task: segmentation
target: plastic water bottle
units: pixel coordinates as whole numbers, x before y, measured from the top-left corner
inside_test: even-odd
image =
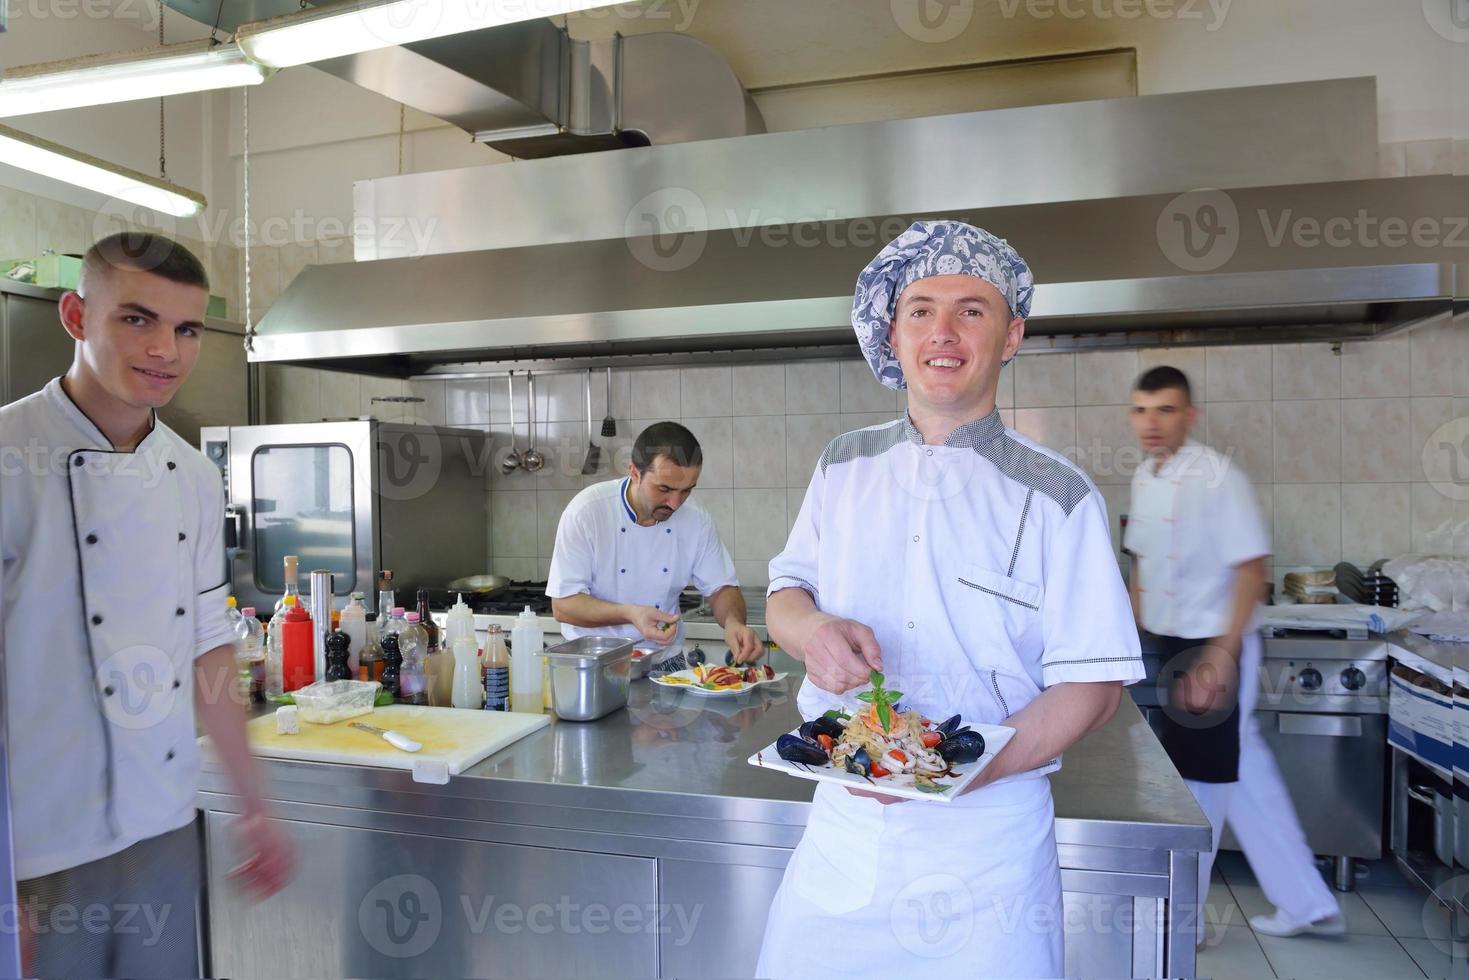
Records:
[[[511,706],[514,711],[540,714],[544,712],[542,689],[542,664],[543,636],[535,614],[527,605],[519,616],[512,631],[511,694]]]
[[[226,602],[227,607],[226,614],[227,620],[232,630],[236,630],[241,619],[242,615],[237,605],[237,599],[233,596],[228,596]]]
[[[451,647],[454,664],[453,671],[452,706],[456,708],[479,709],[483,707],[483,688],[477,647],[472,637],[458,636]]]
[[[262,701],[266,686],[266,668],[264,644],[264,632],[253,607],[246,607],[239,616],[235,625],[237,662],[240,669],[241,691],[242,698],[251,701]]]
[[[365,594],[361,592],[353,592],[348,603],[341,613],[339,629],[349,636],[348,665],[351,677],[356,678],[359,673],[361,655],[365,647],[367,632],[366,609],[364,604]]]
[[[399,703],[425,705],[429,704],[427,691],[428,647],[428,634],[419,623],[417,612],[406,613],[404,627],[396,633],[402,660]]]

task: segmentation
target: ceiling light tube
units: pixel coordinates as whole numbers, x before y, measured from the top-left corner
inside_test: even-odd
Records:
[[[6,164],[180,218],[192,217],[202,211],[207,202],[202,195],[121,167],[117,167],[90,156],[4,126],[0,126],[0,163]]]
[[[234,38],[253,60],[274,68],[295,66],[459,33],[612,5],[605,0],[359,0],[344,1],[241,26]]]
[[[0,83],[0,118],[82,107],[123,102],[208,90],[258,84],[270,75],[272,70],[252,62],[236,44],[216,45],[207,40],[115,55],[94,56],[9,69]]]

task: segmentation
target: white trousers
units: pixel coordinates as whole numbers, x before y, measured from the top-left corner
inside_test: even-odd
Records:
[[[1238,781],[1233,783],[1209,783],[1185,780],[1213,828],[1213,851],[1199,856],[1199,901],[1206,904],[1211,872],[1225,822],[1231,826],[1266,899],[1297,922],[1311,922],[1340,913],[1340,906],[1318,869],[1275,759],[1260,731],[1253,712],[1257,701],[1262,640],[1257,632],[1247,633],[1242,648],[1240,686],[1241,729]]]

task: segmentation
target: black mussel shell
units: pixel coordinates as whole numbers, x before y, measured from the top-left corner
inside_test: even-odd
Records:
[[[936,725],[936,730],[946,738],[953,735],[958,730],[961,717],[957,714]]]
[[[983,737],[978,733],[968,730],[964,730],[948,737],[937,746],[937,750],[941,757],[951,765],[968,763],[976,761],[984,754],[985,746]]]
[[[702,648],[697,647],[685,655],[685,661],[690,668],[697,666],[702,665],[706,662],[706,655]]]
[[[824,734],[838,741],[844,732],[844,724],[837,719],[824,716],[820,716],[801,725],[798,731],[801,736],[814,740],[817,735]]]
[[[778,738],[776,745],[778,755],[786,761],[808,765],[823,765],[829,763],[830,759],[826,752],[818,746],[796,735],[787,733]]]
[[[727,651],[725,655],[725,666],[733,666],[735,662],[733,651]]]
[[[865,749],[859,748],[855,754],[848,758],[846,765],[846,771],[866,777],[870,775],[871,760],[869,755]]]

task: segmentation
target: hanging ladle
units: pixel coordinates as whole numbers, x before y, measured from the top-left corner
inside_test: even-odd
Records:
[[[522,466],[522,458],[516,447],[516,425],[513,406],[514,398],[513,371],[507,375],[508,402],[510,414],[511,447],[509,452],[500,463],[500,468],[503,475],[508,475]]]
[[[542,469],[545,464],[544,456],[533,447],[536,439],[536,417],[534,379],[531,373],[527,371],[528,403],[528,442],[530,446],[521,458],[521,466],[528,472],[536,472]]]

